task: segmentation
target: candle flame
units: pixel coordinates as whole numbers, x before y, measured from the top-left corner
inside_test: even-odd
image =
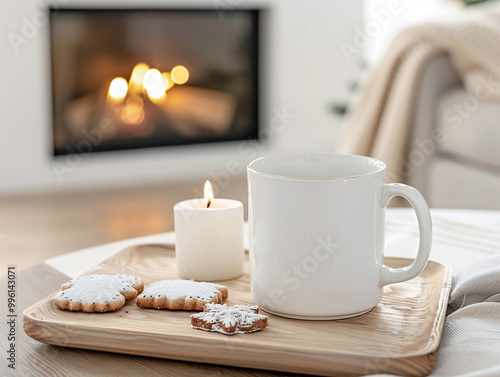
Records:
[[[214,196],[212,186],[209,180],[208,179],[205,183],[204,188],[204,197],[206,208],[209,208],[213,200]]]

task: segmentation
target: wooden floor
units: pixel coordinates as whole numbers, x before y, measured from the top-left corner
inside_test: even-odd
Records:
[[[203,182],[101,191],[44,195],[42,196],[0,198],[0,259],[1,267],[0,276],[6,275],[6,265],[15,265],[18,270],[38,264],[48,258],[76,250],[109,242],[174,230],[173,207],[177,202],[195,197],[195,192],[202,192]],[[233,178],[227,188],[218,190],[215,186],[216,196],[239,200],[243,202],[246,209],[247,199],[246,179]]]

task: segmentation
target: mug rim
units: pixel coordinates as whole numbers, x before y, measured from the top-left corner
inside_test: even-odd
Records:
[[[386,164],[382,161],[371,157],[353,154],[333,153],[321,152],[317,153],[307,152],[305,153],[276,154],[272,155],[259,157],[250,162],[247,166],[247,171],[255,173],[260,175],[283,179],[304,180],[316,181],[321,180],[340,180],[355,179],[367,177],[381,173],[387,170]],[[283,158],[290,157],[297,157],[300,156],[344,156],[350,158],[361,160],[367,160],[371,162],[373,166],[381,167],[379,169],[365,174],[361,174],[345,176],[317,177],[302,177],[268,173],[256,170],[252,165],[262,160],[283,157]]]

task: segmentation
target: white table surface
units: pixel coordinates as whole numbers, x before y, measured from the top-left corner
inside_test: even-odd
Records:
[[[500,211],[445,209],[431,209],[433,224],[433,246],[430,259],[445,263],[452,267],[454,275],[464,267],[475,261],[500,254]],[[175,246],[175,236],[173,232],[159,234],[135,238],[80,250],[46,260],[46,264],[71,277],[76,277],[123,249],[132,245],[158,243]],[[418,229],[414,213],[411,208],[387,209],[386,222],[386,249],[385,256],[414,257],[418,243]],[[248,244],[248,234],[245,238],[246,249]]]

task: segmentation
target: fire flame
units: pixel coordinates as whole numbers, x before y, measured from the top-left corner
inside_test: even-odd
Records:
[[[146,73],[150,68],[146,63],[137,63],[133,70],[129,82],[129,92],[133,94],[141,94],[144,80]]]
[[[189,78],[189,73],[187,69],[183,66],[177,66],[172,69],[171,74],[172,80],[177,84],[183,84],[187,82]]]
[[[163,81],[163,77],[160,71],[156,69],[151,69],[146,72],[144,77],[144,81],[143,85],[146,90],[148,97],[153,100],[161,98],[165,94],[166,88]]]
[[[181,85],[187,82],[189,78],[189,71],[183,66],[177,66],[173,68],[171,72],[161,72],[154,68],[150,68],[148,64],[141,62],[134,66],[128,83],[123,77],[117,77],[112,80],[108,91],[107,102],[115,108],[124,123],[134,125],[142,123],[145,119],[144,102],[140,96],[145,93],[151,102],[159,105],[167,99],[166,91],[170,89],[176,84]],[[128,97],[124,106],[121,103]]]
[[[124,123],[132,125],[136,125],[142,123],[145,117],[145,113],[143,109],[144,103],[141,97],[137,95],[132,95],[127,99],[125,107],[121,110],[121,118]]]
[[[125,97],[127,93],[128,89],[128,85],[127,81],[123,78],[121,77],[117,77],[112,80],[109,87],[108,96],[108,100],[112,102],[120,103]]]

